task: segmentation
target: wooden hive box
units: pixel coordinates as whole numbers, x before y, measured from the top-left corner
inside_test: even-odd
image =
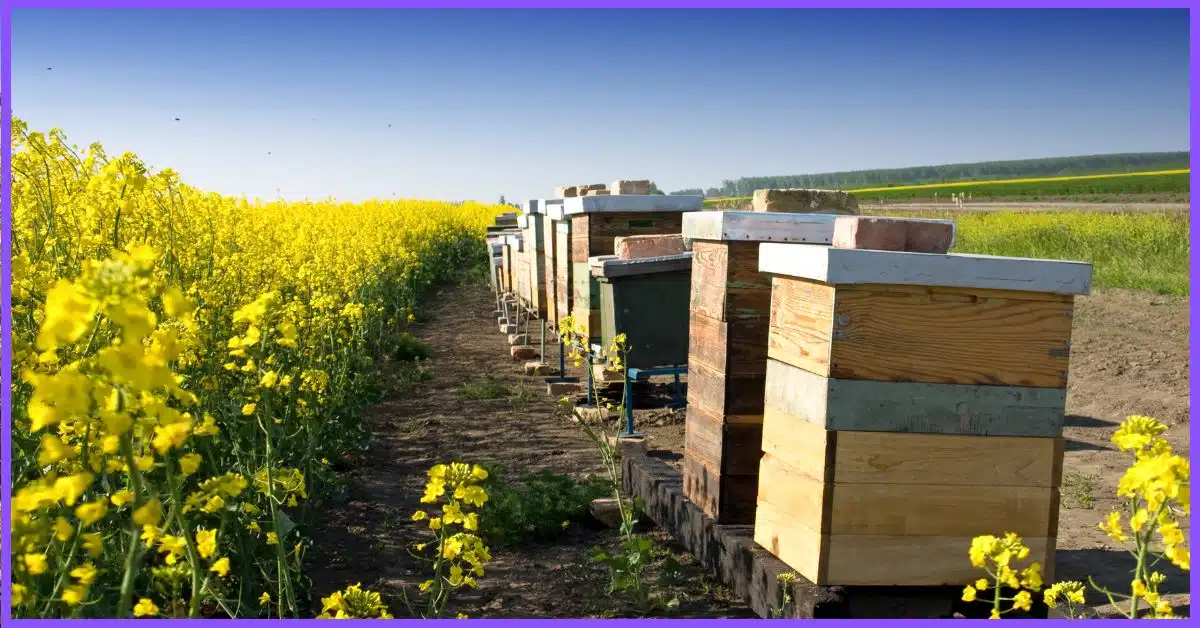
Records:
[[[547,250],[548,269],[546,274],[552,278],[548,282],[553,288],[548,296],[548,309],[552,310],[547,318],[557,331],[561,320],[570,313],[571,297],[571,271],[569,255],[571,222],[564,212],[564,205],[560,202],[546,205],[548,222],[544,229],[551,234],[552,244]]]
[[[762,244],[759,270],[773,276],[760,479],[754,530],[755,541],[817,585],[960,586],[981,574],[966,558],[973,536],[1017,532],[1052,579],[1063,452],[1062,438],[1074,297],[1090,291],[1091,266],[1085,263],[966,255],[853,250],[791,244]]]
[[[532,293],[530,283],[530,258],[528,250],[526,233],[530,216],[523,214],[518,219],[518,228],[520,229],[514,255],[514,282],[519,300],[527,310],[530,306]]]
[[[544,211],[544,201],[540,199],[526,201],[527,226],[523,233],[528,261],[529,293],[529,306],[534,315],[541,318],[547,311],[546,255],[544,229],[546,218]]]
[[[557,244],[557,237],[556,222],[552,214],[556,209],[561,217],[562,199],[545,199],[541,207],[544,263],[543,285],[545,290],[545,311],[544,318],[550,328],[554,329],[557,320],[556,305],[557,277],[555,263],[555,252]]]
[[[589,258],[614,254],[614,241],[617,236],[653,235],[681,233],[683,213],[698,212],[702,209],[703,196],[631,195],[610,195],[577,197],[564,199],[563,212],[571,220],[569,258],[571,267],[568,279],[572,284],[570,311],[590,343],[600,343],[600,306],[599,285],[590,272]]]
[[[611,256],[593,257],[590,271],[600,284],[601,320],[601,343],[606,347],[610,346],[618,334],[625,333],[629,353],[625,365],[630,368],[650,368],[682,365],[687,361],[689,342],[687,321],[689,308],[692,253],[624,260]]]
[[[500,271],[503,261],[503,244],[498,237],[494,238],[489,236],[487,239],[487,243],[489,263],[489,277],[493,291],[500,292]]]
[[[718,523],[750,525],[754,521],[766,370],[771,278],[758,272],[758,243],[771,240],[830,244],[836,215],[717,211],[688,214],[683,219],[683,237],[692,241],[693,258],[690,297],[687,405],[683,470],[685,495]]]

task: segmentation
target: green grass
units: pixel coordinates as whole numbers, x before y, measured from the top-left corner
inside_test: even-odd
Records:
[[[1099,288],[1123,288],[1177,296],[1189,295],[1190,218],[1183,212],[1065,212],[881,212],[887,215],[953,219],[958,227],[954,252],[961,253],[1082,261],[1093,264],[1093,286]]]

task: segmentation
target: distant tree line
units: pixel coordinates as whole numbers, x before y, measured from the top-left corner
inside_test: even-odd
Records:
[[[756,189],[771,188],[819,188],[848,189],[943,183],[957,181],[1066,176],[1179,169],[1190,168],[1190,151],[1152,153],[1131,153],[953,164],[904,168],[851,171],[803,175],[745,177],[724,181],[720,187],[710,187],[702,193],[707,197],[734,197],[751,196]],[[674,195],[692,195],[701,193],[699,188],[674,191]]]

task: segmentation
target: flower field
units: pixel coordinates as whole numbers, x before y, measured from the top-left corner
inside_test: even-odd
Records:
[[[408,359],[405,329],[426,289],[485,263],[481,236],[504,206],[418,202],[315,203],[253,202],[202,192],[183,183],[173,171],[150,172],[134,154],[109,157],[98,144],[79,150],[58,131],[39,133],[13,121],[13,466],[12,551],[14,617],[312,617],[322,611],[309,601],[305,565],[313,503],[331,492],[334,462],[366,444],[359,412],[377,396],[380,365]]]

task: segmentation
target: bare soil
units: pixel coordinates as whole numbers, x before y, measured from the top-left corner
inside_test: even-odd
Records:
[[[498,462],[515,475],[545,469],[577,475],[601,473],[598,454],[578,426],[555,412],[556,400],[547,395],[542,379],[521,375],[521,363],[509,360],[506,340],[496,329],[491,295],[485,286],[450,287],[431,302],[427,320],[413,331],[436,351],[426,368],[430,377],[418,391],[375,406],[367,418],[377,441],[345,474],[349,489],[348,503],[327,505],[308,563],[316,597],[358,582],[383,594],[397,616],[405,616],[399,594],[425,579],[405,549],[422,539],[423,527],[409,520],[423,489],[425,469],[444,461]],[[1095,527],[1117,505],[1115,487],[1129,460],[1108,442],[1119,421],[1131,414],[1153,415],[1171,426],[1168,435],[1177,451],[1189,454],[1189,350],[1188,299],[1106,289],[1078,300],[1069,385],[1066,453],[1055,580],[1086,580],[1090,574],[1102,585],[1128,592],[1132,559]],[[449,613],[465,612],[472,617],[602,617],[647,615],[622,597],[606,595],[607,573],[586,561],[587,550],[596,545],[615,547],[616,531],[584,526],[556,542],[497,552],[478,590],[462,595]],[[650,612],[651,616],[696,617],[755,617],[664,534],[656,533],[665,550],[684,565],[680,582],[655,591],[674,608]],[[637,430],[648,434],[650,448],[681,454],[685,411],[657,408],[636,411]],[[519,391],[522,385],[534,393],[508,399],[468,401],[459,394],[465,383],[490,375]],[[1169,577],[1165,589],[1181,614],[1189,613],[1188,575],[1163,561],[1158,567]],[[1088,598],[1101,613],[1109,613],[1095,593]],[[658,385],[653,396],[667,400],[666,385]],[[557,353],[548,349],[548,361],[557,362]]]

